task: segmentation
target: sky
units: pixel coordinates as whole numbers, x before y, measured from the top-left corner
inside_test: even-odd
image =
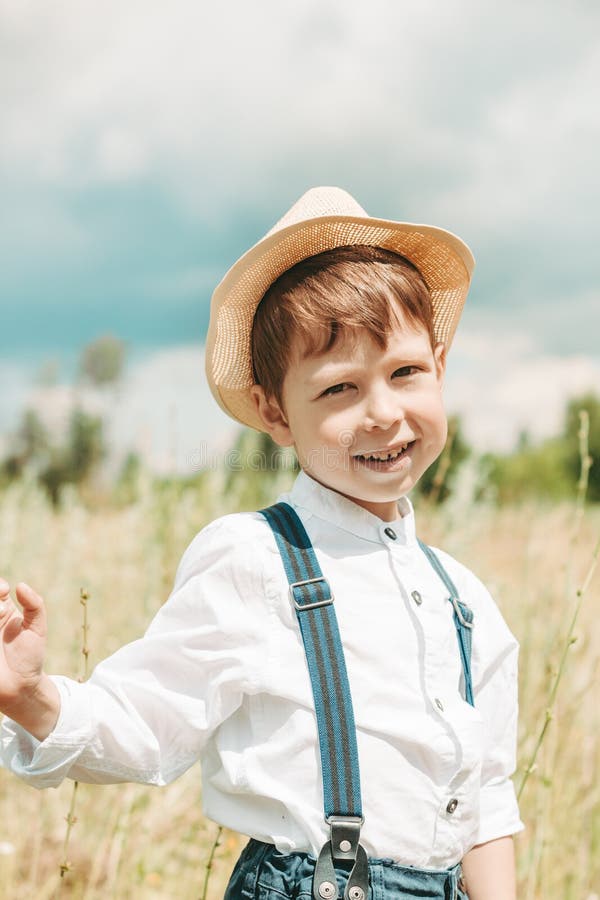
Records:
[[[0,447],[28,404],[59,420],[73,402],[72,376],[83,344],[109,332],[127,341],[129,363],[110,422],[111,441],[122,449],[130,442],[145,450],[155,466],[185,469],[203,441],[221,446],[234,432],[203,384],[203,345],[212,291],[227,269],[311,186],[334,183],[351,192],[371,216],[438,225],[458,233],[473,249],[478,267],[450,358],[446,389],[448,410],[460,412],[477,447],[508,449],[523,428],[540,437],[559,427],[566,397],[600,385],[600,255],[596,246],[600,229],[600,102],[600,7],[592,0],[489,4],[474,0],[404,2],[400,0],[263,0],[255,3],[203,4],[179,0],[166,4],[135,0],[56,0],[51,4],[26,0],[0,0]],[[42,390],[34,377],[48,360],[56,360],[60,383]]]

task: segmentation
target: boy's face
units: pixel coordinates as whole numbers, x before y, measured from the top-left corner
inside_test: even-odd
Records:
[[[447,424],[442,402],[442,387],[445,364],[444,346],[440,344],[433,350],[426,330],[421,326],[395,323],[390,332],[387,346],[383,351],[366,332],[342,333],[330,351],[303,359],[299,352],[293,352],[283,385],[283,410],[274,399],[267,400],[261,387],[256,386],[253,391],[266,428],[277,443],[283,446],[294,445],[301,467],[313,478],[327,487],[337,491],[384,520],[397,519],[397,499],[411,490],[424,472],[442,451],[447,437]]]

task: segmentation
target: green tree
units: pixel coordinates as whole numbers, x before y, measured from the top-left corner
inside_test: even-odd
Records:
[[[114,384],[120,380],[123,371],[125,359],[125,342],[115,336],[108,334],[97,338],[85,346],[81,354],[79,365],[79,372],[81,377],[98,387]]]
[[[38,463],[44,459],[48,453],[50,444],[47,430],[38,413],[32,409],[26,409],[16,433],[16,439],[17,451],[24,463]]]
[[[141,458],[136,452],[130,451],[123,462],[117,477],[114,487],[113,495],[115,500],[118,505],[125,505],[133,503],[137,500],[139,491],[139,482],[143,470]]]
[[[240,433],[235,445],[225,457],[226,473],[226,491],[235,490],[241,508],[256,508],[269,501],[273,479],[282,470],[297,472],[299,467],[293,448],[283,448],[277,445],[267,433],[245,428]]]
[[[501,503],[519,502],[527,497],[534,496],[554,501],[567,497],[574,492],[574,481],[569,476],[565,464],[565,446],[562,438],[551,438],[538,445],[527,445],[508,454],[487,454],[481,458],[487,484],[492,487],[497,500]]]
[[[48,464],[40,473],[40,481],[47,489],[55,505],[59,500],[61,488],[66,484],[83,484],[89,479],[106,453],[103,437],[103,428],[101,419],[86,412],[79,408],[75,408],[71,415],[66,443],[52,448]]]
[[[593,461],[589,475],[588,500],[600,502],[600,398],[591,392],[569,400],[565,413],[563,431],[558,435],[534,445],[530,440],[522,441],[513,453],[502,455],[489,454],[483,459],[488,481],[494,488],[499,502],[514,502],[529,496],[534,496],[554,500],[574,497],[581,468],[579,437],[579,414],[581,410],[587,410],[590,422],[589,439],[589,452]]]
[[[49,436],[46,428],[36,411],[32,409],[26,409],[23,413],[22,418],[12,438],[10,452],[0,465],[0,480],[5,483],[10,481],[20,476],[27,465],[39,471],[42,466],[46,464],[51,450]]]
[[[87,477],[105,456],[106,450],[104,445],[102,421],[97,417],[89,414],[77,407],[72,413],[69,427],[67,451],[71,480],[81,482]]]

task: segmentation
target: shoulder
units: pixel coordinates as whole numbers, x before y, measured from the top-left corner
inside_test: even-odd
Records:
[[[272,551],[273,541],[269,527],[264,517],[258,512],[243,512],[224,515],[212,521],[197,533],[186,548],[181,558],[175,578],[175,588],[196,575],[220,569],[227,569],[231,574],[244,571],[248,573],[261,570],[264,566],[265,560]]]
[[[462,600],[469,605],[478,608],[492,607],[497,608],[488,589],[481,579],[469,568],[447,552],[437,547],[432,546],[431,548],[455,584]]]
[[[247,512],[226,515],[213,521],[198,532],[184,551],[178,566],[171,592],[148,629],[147,634],[189,627],[192,622],[203,629],[218,627],[219,634],[233,634],[240,631],[254,634],[268,611],[265,602],[265,569],[269,551],[269,528],[260,513]]]
[[[474,611],[474,649],[477,645],[480,650],[493,655],[506,653],[518,649],[518,644],[497,604],[486,586],[478,576],[448,553],[436,547],[431,547],[450,576],[458,591],[460,599]]]

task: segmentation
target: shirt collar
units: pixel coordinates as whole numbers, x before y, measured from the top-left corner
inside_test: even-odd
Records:
[[[401,518],[392,522],[387,522],[337,492],[322,485],[302,471],[298,475],[290,492],[283,499],[287,499],[295,506],[346,531],[370,541],[381,543],[385,540],[383,536],[385,528],[392,529],[396,536],[395,544],[408,545],[416,543],[416,534],[414,510],[411,502],[405,495],[398,500],[398,507]]]

